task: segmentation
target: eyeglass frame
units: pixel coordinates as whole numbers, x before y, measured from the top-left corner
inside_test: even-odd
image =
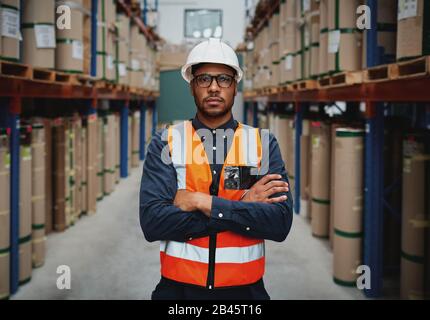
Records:
[[[226,89],[230,88],[235,81],[237,81],[237,77],[235,74],[234,76],[227,74],[223,73],[216,75],[212,75],[207,73],[203,73],[195,76],[193,75],[192,81],[196,80],[196,78],[204,75],[212,77],[211,78],[211,80],[208,86],[207,87],[203,87],[198,84],[198,82],[196,82],[198,87],[203,88],[208,88],[212,85],[214,78],[219,88]],[[224,87],[220,86],[217,78],[220,76],[226,76],[232,78],[232,82],[231,83],[228,87]]]

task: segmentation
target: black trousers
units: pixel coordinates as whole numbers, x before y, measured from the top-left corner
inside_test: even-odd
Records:
[[[257,283],[245,286],[211,290],[194,286],[184,284],[167,279],[162,277],[152,294],[151,300],[270,300],[270,297],[265,289],[263,279],[259,280]]]

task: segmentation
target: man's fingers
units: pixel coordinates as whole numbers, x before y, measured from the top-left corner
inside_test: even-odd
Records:
[[[278,180],[273,180],[264,185],[264,189],[265,191],[270,189],[274,187],[286,187],[289,185],[286,182]]]
[[[288,192],[288,189],[285,187],[273,187],[267,190],[263,193],[264,198],[267,198],[274,194]]]
[[[266,201],[268,203],[275,203],[282,202],[287,200],[287,196],[279,196],[281,197],[271,198]]]
[[[282,178],[282,176],[278,174],[269,174],[260,179],[257,183],[258,184],[264,185],[265,184],[272,180],[278,180]]]

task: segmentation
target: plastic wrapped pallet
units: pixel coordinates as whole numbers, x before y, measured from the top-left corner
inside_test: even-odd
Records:
[[[357,268],[361,264],[363,233],[363,177],[364,143],[364,130],[351,128],[338,128],[336,131],[336,136],[334,144],[335,151],[336,171],[334,181],[335,188],[334,201],[334,227],[335,231],[333,243],[333,267],[333,279],[335,283],[344,286],[356,286],[356,280],[358,276],[356,272]]]
[[[56,58],[55,69],[69,73],[83,73],[84,50],[83,45],[83,29],[84,21],[83,4],[82,0],[76,0],[72,1],[69,1],[68,4],[71,10],[71,29],[56,29]],[[57,1],[57,5],[63,4],[63,1]]]
[[[403,171],[402,204],[402,234],[401,257],[401,299],[423,299],[425,287],[424,282],[426,270],[425,269],[425,252],[426,248],[425,239],[429,229],[430,223],[430,217],[426,212],[426,197],[428,197],[428,189],[426,189],[426,177],[429,173],[430,154],[425,152],[425,136],[418,134],[410,134],[405,137],[403,145]]]
[[[2,23],[0,38],[0,58],[6,60],[18,62],[20,58],[20,43],[21,39],[20,26],[20,0],[0,0],[1,15],[0,20]]]
[[[408,58],[411,58],[426,55],[430,55],[430,30],[429,26],[430,20],[430,5],[429,1],[423,0],[410,0],[406,1],[398,1],[398,16],[397,45],[397,60]]]
[[[21,132],[20,163],[20,172],[19,221],[19,284],[22,285],[30,281],[32,273],[32,194],[32,163],[31,140],[31,135],[29,131]]]
[[[55,0],[28,0],[23,2],[23,19],[22,23],[23,49],[23,62],[36,67],[49,68],[54,68],[55,62],[55,49],[56,45],[55,36]]]
[[[8,299],[10,294],[9,282],[10,276],[10,161],[9,142],[9,138],[6,133],[6,130],[0,129],[0,188],[3,192],[0,192],[0,300]]]
[[[333,73],[347,71],[352,71],[361,69],[362,63],[362,34],[357,29],[356,24],[357,16],[356,11],[361,1],[359,0],[342,1],[338,0],[328,0],[327,8],[328,16],[328,72]]]
[[[132,167],[138,167],[140,163],[139,151],[140,123],[141,118],[140,117],[140,111],[137,111],[133,113],[132,120]]]
[[[45,156],[45,130],[42,123],[36,123],[33,124],[31,149],[32,155],[32,175],[31,179],[32,185],[32,252],[33,250],[32,259],[33,267],[39,267],[43,265],[45,260],[46,245],[45,228],[45,217],[46,211],[45,206],[46,200],[45,167],[46,163]]]
[[[312,229],[312,235],[319,237],[329,237],[330,206],[330,174],[331,138],[331,128],[329,124],[322,122],[313,122],[311,130],[311,165],[312,167],[311,172],[312,176],[311,195]]]

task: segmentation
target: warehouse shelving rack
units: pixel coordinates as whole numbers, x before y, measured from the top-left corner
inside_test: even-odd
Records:
[[[17,293],[19,285],[19,190],[20,172],[19,168],[20,150],[20,120],[23,98],[36,99],[83,100],[86,106],[86,115],[96,114],[98,101],[104,100],[121,102],[120,123],[121,148],[120,153],[120,168],[121,178],[128,177],[127,159],[128,149],[128,118],[130,103],[132,102],[138,106],[141,112],[140,131],[140,159],[144,161],[145,153],[145,112],[147,108],[153,108],[152,126],[154,135],[157,123],[156,100],[159,93],[140,90],[135,94],[120,86],[105,86],[102,81],[93,78],[86,84],[77,84],[73,82],[64,82],[60,83],[52,81],[35,80],[23,77],[0,74],[0,127],[9,128],[11,164],[11,186],[10,190],[11,198],[11,237],[10,254],[11,258],[10,289],[11,294]],[[158,37],[153,31],[147,28],[139,16],[135,16],[131,9],[129,4],[122,0],[116,0],[118,8],[131,17],[148,40],[151,46],[155,49]],[[91,7],[92,16],[91,23],[91,77],[96,77],[97,23],[98,0],[91,0]]]
[[[332,103],[337,101],[365,103],[365,128],[364,197],[364,232],[363,263],[371,268],[371,289],[364,289],[365,295],[370,298],[382,297],[383,281],[383,222],[385,201],[384,197],[390,190],[384,190],[384,170],[383,157],[384,135],[384,103],[430,103],[430,57],[426,57],[425,75],[413,76],[400,79],[360,83],[306,90],[292,89],[293,85],[287,90],[278,90],[278,93],[264,93],[260,92],[245,93],[245,123],[248,112],[252,112],[253,118],[252,125],[258,126],[259,102],[263,101],[267,104],[293,104],[295,112],[295,151],[295,165],[294,171],[295,180],[294,211],[300,214],[300,138],[302,134],[302,125],[304,110],[312,103]],[[367,4],[372,12],[371,28],[367,33],[367,67],[371,68],[383,64],[378,53],[377,40],[377,0],[367,0]],[[273,14],[279,8],[280,0],[273,0],[265,9],[265,13],[259,13],[254,19],[252,26],[248,27],[245,38],[252,39],[266,25]],[[423,110],[427,123],[427,128],[430,128],[430,120],[429,109]]]

